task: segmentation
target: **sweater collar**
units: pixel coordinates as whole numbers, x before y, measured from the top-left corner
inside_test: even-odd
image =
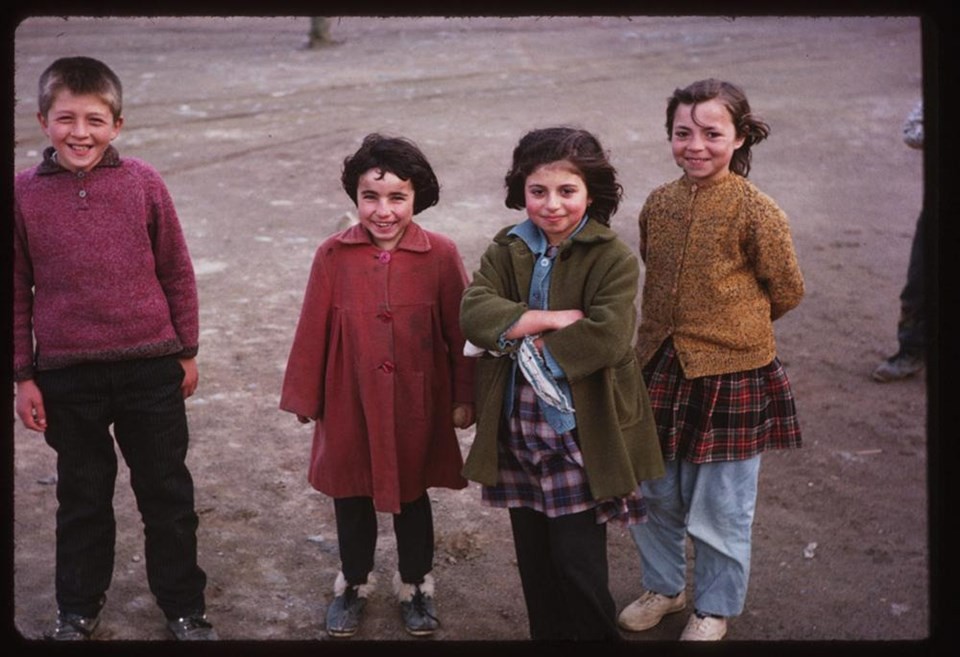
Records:
[[[415,222],[410,222],[395,250],[405,250],[413,252],[426,252],[430,250],[430,243],[426,231]],[[373,242],[368,231],[359,223],[353,225],[342,232],[336,239],[342,243],[347,244],[367,244],[378,248]]]
[[[47,175],[66,172],[70,174],[69,170],[60,165],[56,156],[56,149],[52,146],[48,146],[43,153],[43,159],[37,169],[37,173],[41,175]],[[94,169],[105,167],[118,167],[121,163],[119,153],[113,145],[109,145],[100,161],[95,165]]]
[[[737,178],[743,177],[731,171],[726,175],[706,182],[696,181],[691,179],[684,175],[679,179],[680,184],[688,191],[693,191],[718,188],[724,186],[735,183]]]

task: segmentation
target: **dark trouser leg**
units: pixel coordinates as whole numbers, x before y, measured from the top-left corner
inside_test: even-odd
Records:
[[[911,247],[906,283],[900,295],[901,309],[897,334],[901,353],[922,357],[925,353],[925,334],[926,328],[924,294],[924,267],[923,262],[925,219],[926,211],[922,210],[917,222]]]
[[[364,584],[373,568],[377,536],[377,520],[372,498],[366,497],[334,498],[334,504],[342,571],[347,582],[352,585]]]
[[[433,566],[434,548],[434,533],[431,503],[428,494],[424,493],[419,499],[401,505],[401,513],[393,516],[394,530],[397,538],[398,560],[398,567],[402,581],[411,584],[423,583],[425,575],[431,572]]]
[[[131,483],[144,526],[146,567],[149,586],[163,612],[170,619],[204,612],[206,576],[197,563],[197,539],[198,517],[194,508],[194,485],[186,463],[189,435],[183,397],[180,388],[183,376],[182,366],[176,358],[170,357],[120,363],[115,365],[116,439],[130,471]]]
[[[537,640],[615,640],[620,638],[615,619],[615,605],[609,592],[606,537],[606,524],[596,524],[594,510],[553,518],[527,508],[511,508],[510,513],[521,580],[529,617],[531,638]]]
[[[45,439],[57,454],[56,575],[56,598],[60,611],[88,617],[96,616],[112,577],[114,563],[115,519],[112,505],[117,468],[113,439],[109,432],[111,402],[108,376],[101,368],[94,366],[79,366],[60,370],[37,373],[37,382],[43,394],[48,423]]]

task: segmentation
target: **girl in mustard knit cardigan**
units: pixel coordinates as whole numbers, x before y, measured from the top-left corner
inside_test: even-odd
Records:
[[[710,78],[676,90],[668,102],[666,126],[674,158],[684,175],[652,191],[640,214],[640,252],[646,266],[637,350],[649,391],[666,468],[666,477],[642,483],[642,494],[648,505],[648,523],[630,528],[641,555],[643,595],[619,614],[619,625],[626,630],[641,631],[656,626],[664,615],[684,610],[686,577],[685,536],[690,535],[695,549],[692,613],[681,640],[717,640],[725,636],[728,618],[742,613],[750,569],[751,535],[761,454],[765,449],[800,447],[801,438],[791,387],[777,356],[772,323],[800,302],[804,288],[786,217],[777,204],[747,180],[752,146],[767,137],[770,127],[752,114],[746,96],[738,86]]]

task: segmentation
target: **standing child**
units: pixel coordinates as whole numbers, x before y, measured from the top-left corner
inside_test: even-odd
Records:
[[[465,428],[473,423],[473,364],[462,355],[464,340],[458,324],[460,298],[468,279],[455,243],[414,223],[413,216],[438,202],[439,186],[433,170],[421,151],[406,139],[368,135],[357,152],[343,163],[342,186],[357,206],[359,223],[327,239],[317,249],[284,379],[280,408],[296,414],[301,422],[317,420],[308,479],[317,490],[333,497],[342,567],[334,586],[335,598],[327,610],[326,629],[331,636],[346,637],[356,633],[370,589],[377,534],[376,511],[392,513],[400,567],[394,581],[406,630],[415,636],[430,635],[438,628],[431,573],[435,548],[429,487],[463,488],[462,459],[454,427]]]
[[[800,434],[791,388],[776,353],[772,322],[800,303],[804,288],[786,217],[776,204],[747,180],[752,146],[766,137],[770,128],[753,114],[742,90],[733,84],[710,79],[676,90],[668,102],[666,127],[674,157],[684,176],[651,192],[640,214],[640,254],[647,265],[637,350],[651,398],[667,472],[664,478],[642,484],[649,511],[649,523],[631,529],[640,553],[645,593],[620,613],[619,622],[626,630],[641,631],[655,626],[663,616],[685,608],[685,533],[691,536],[696,557],[693,574],[694,609],[681,640],[718,640],[726,633],[726,619],[742,612],[749,575],[752,529],[761,451],[800,446]]]
[[[40,164],[17,175],[15,182],[14,237],[14,361],[18,415],[29,430],[41,431],[57,455],[56,595],[59,615],[51,638],[59,640],[89,639],[97,628],[114,567],[115,521],[112,505],[117,468],[114,438],[130,470],[131,483],[144,524],[147,579],[176,639],[216,639],[216,635],[204,614],[205,573],[198,567],[193,482],[185,462],[189,443],[184,401],[197,387],[198,303],[193,269],[173,202],[159,174],[143,161],[121,157],[111,144],[123,126],[121,82],[104,63],[87,57],[56,59],[40,77],[38,120],[51,143]]]
[[[472,352],[480,352],[477,387],[478,431],[464,469],[465,476],[482,484],[482,500],[490,506],[508,507],[532,639],[618,639],[615,604],[609,591],[605,523],[613,519],[630,523],[643,521],[645,510],[638,482],[664,473],[651,411],[633,347],[639,260],[608,225],[623,193],[598,139],[584,130],[557,127],[531,131],[518,142],[506,180],[506,207],[526,210],[527,220],[498,232],[486,252],[461,305],[461,322]]]

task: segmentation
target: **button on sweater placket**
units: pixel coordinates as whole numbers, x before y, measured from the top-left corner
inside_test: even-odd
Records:
[[[77,195],[79,199],[78,203],[81,208],[86,208],[88,203],[87,199],[88,195],[88,192],[85,186],[86,172],[81,171],[76,173],[76,177],[79,188]]]

